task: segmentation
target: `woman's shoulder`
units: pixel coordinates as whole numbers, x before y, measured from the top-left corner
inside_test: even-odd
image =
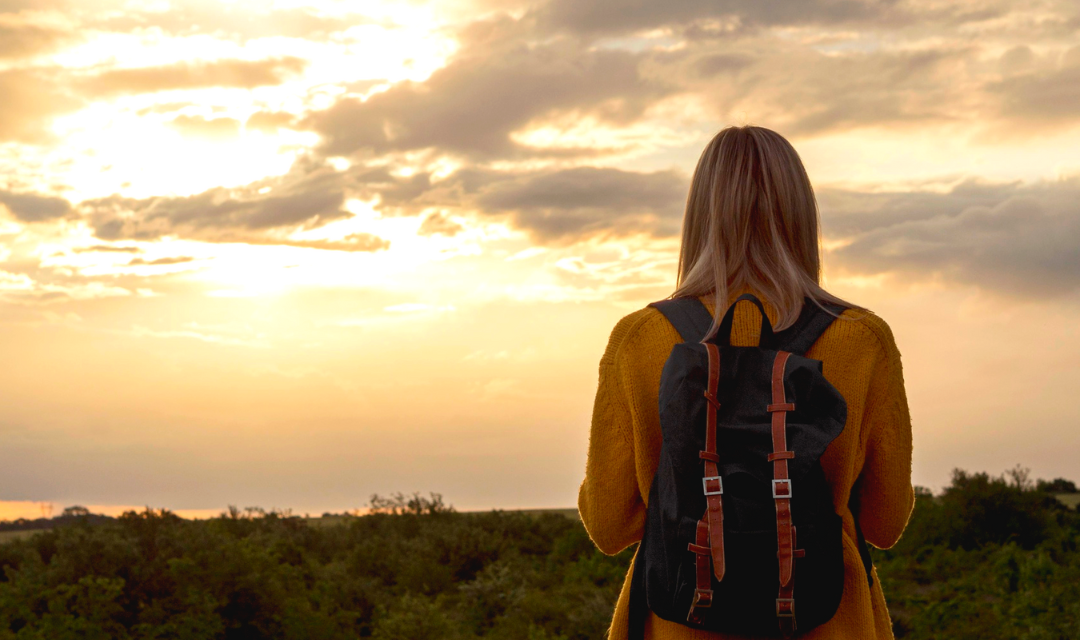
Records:
[[[847,356],[857,353],[874,359],[899,360],[899,353],[891,327],[881,316],[864,307],[846,308],[837,320],[833,322],[807,355],[816,351],[824,355],[838,355],[842,353]],[[672,345],[680,340],[676,330],[655,307],[646,306],[620,317],[611,332],[600,364],[612,364],[622,357],[661,354],[666,356]]]
[[[626,354],[628,350],[639,350],[635,348],[642,345],[649,346],[654,344],[659,348],[670,348],[672,340],[677,338],[677,332],[666,320],[661,312],[654,307],[646,306],[622,317],[615,325],[610,334],[607,346],[601,360],[601,364],[611,364]]]
[[[818,343],[833,347],[830,351],[838,349],[849,352],[855,351],[892,360],[899,359],[899,352],[892,329],[885,319],[869,309],[862,307],[852,307],[844,310],[840,317],[829,326]]]

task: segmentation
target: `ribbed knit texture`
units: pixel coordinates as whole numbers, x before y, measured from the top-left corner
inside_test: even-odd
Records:
[[[899,353],[887,323],[868,311],[846,310],[815,343],[805,356],[823,361],[824,375],[844,396],[848,409],[846,428],[822,455],[822,465],[833,490],[834,504],[843,521],[845,576],[843,599],[834,618],[801,636],[809,640],[892,638],[891,622],[875,570],[873,588],[868,588],[865,571],[859,555],[849,497],[856,497],[862,531],[867,541],[878,548],[891,548],[904,530],[915,501],[911,481],[911,427]],[[600,365],[585,477],[579,492],[579,512],[590,537],[603,553],[614,554],[641,540],[648,493],[657,465],[662,439],[658,411],[658,392],[662,367],[672,348],[682,339],[660,312],[648,306],[621,319],[612,332]],[[703,632],[650,615],[646,625],[646,638],[665,640],[718,640],[735,636]],[[737,346],[757,345],[761,315],[753,305],[741,304],[736,311],[731,343]],[[630,566],[609,629],[609,640],[627,639],[629,580],[634,567]],[[766,313],[775,324],[777,310],[766,302]],[[702,298],[710,312],[714,312],[710,299]]]

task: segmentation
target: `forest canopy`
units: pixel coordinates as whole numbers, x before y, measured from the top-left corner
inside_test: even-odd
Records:
[[[634,547],[610,557],[597,551],[573,512],[457,512],[437,494],[372,496],[370,515],[329,514],[310,519],[283,512],[232,508],[213,520],[185,520],[165,510],[130,511],[115,519],[71,508],[56,518],[0,524],[0,531],[26,530],[29,522],[45,530],[0,544],[0,639],[281,639],[325,640],[364,637],[386,640],[454,639],[579,640],[603,638]],[[1080,638],[1080,517],[1075,484],[1063,479],[1033,481],[1019,467],[999,476],[955,470],[951,484],[937,495],[920,488],[912,521],[899,543],[889,551],[872,551],[899,638]]]

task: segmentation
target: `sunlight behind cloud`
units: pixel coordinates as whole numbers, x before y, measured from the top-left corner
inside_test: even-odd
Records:
[[[1043,342],[981,391],[998,399],[1029,382],[1016,376],[1061,367],[1063,386],[1077,382],[1063,364],[1076,358],[1080,249],[1080,114],[1075,97],[1080,60],[1072,10],[1057,1],[1021,9],[999,2],[630,3],[621,11],[584,1],[115,0],[0,4],[0,352],[16,365],[0,371],[0,483],[44,500],[79,492],[81,503],[139,504],[151,490],[184,507],[208,509],[236,498],[338,508],[378,482],[436,483],[451,475],[493,490],[464,497],[475,502],[569,504],[579,479],[598,359],[617,320],[673,292],[686,197],[703,147],[723,126],[753,124],[776,130],[794,143],[820,200],[825,285],[882,314],[911,358],[913,416],[938,460],[972,467],[994,455],[975,432],[983,428],[1001,443],[1025,445],[1047,469],[1067,468],[1061,448],[1026,445],[1016,421],[987,414],[978,425],[949,404],[970,394],[968,379],[942,374],[940,351],[959,361],[984,363],[985,344],[1017,344],[1016,335]],[[534,468],[520,484],[490,481],[499,465]],[[1039,425],[1071,424],[1069,410],[1048,403]],[[436,434],[444,445],[416,464],[417,445]],[[1010,311],[1021,305],[1055,326],[1051,332]],[[487,468],[468,455],[483,450]]]

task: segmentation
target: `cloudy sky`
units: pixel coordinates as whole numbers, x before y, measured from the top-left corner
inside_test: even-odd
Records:
[[[458,508],[573,506],[581,477],[599,357],[618,318],[672,291],[683,203],[696,157],[717,130],[731,124],[761,124],[790,138],[806,164],[822,207],[827,288],[874,310],[891,325],[902,353],[915,429],[915,483],[940,488],[954,466],[997,473],[1020,463],[1037,476],[1079,478],[1080,238],[1080,6],[1074,0],[708,0],[334,1],[0,0],[0,384],[0,518],[39,513],[38,503],[165,507],[197,515],[233,504],[316,512],[362,507],[373,492],[439,491]]]

